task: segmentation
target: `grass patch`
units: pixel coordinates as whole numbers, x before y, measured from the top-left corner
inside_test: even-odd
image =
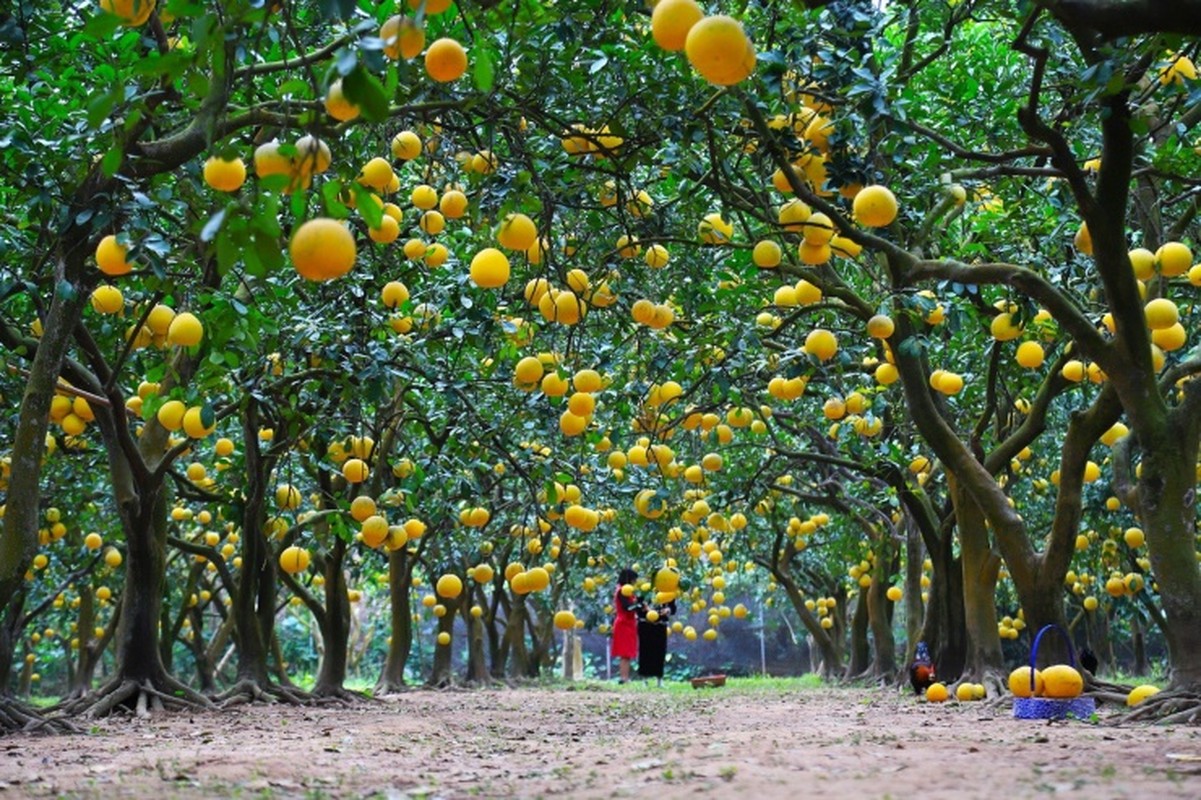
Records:
[[[57,696],[44,696],[34,695],[29,697],[24,701],[34,708],[43,709],[48,708],[57,704],[61,701],[61,697]]]

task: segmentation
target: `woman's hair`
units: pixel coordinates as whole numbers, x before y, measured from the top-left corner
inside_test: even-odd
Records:
[[[621,570],[618,575],[618,584],[625,584],[632,583],[637,579],[638,575],[636,571],[628,567]]]

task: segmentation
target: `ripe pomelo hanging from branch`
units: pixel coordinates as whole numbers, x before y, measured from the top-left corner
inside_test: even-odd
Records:
[[[343,276],[353,267],[356,256],[356,247],[353,235],[343,223],[330,218],[315,218],[304,223],[293,233],[289,247],[289,252],[296,270],[302,277],[312,281],[325,281]]]

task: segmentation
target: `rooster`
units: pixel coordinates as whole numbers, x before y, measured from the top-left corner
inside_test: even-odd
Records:
[[[927,646],[925,642],[919,642],[917,646],[914,660],[909,667],[909,680],[916,694],[920,695],[925,689],[935,682],[935,669],[930,657]]]

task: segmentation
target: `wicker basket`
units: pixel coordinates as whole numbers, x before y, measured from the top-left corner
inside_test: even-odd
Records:
[[[1018,719],[1053,720],[1073,718],[1078,719],[1086,719],[1095,713],[1096,707],[1094,699],[1090,697],[1080,697],[1063,699],[1039,697],[1014,697],[1013,716]],[[1058,625],[1051,624],[1043,627],[1036,636],[1031,650],[1030,663],[1031,693],[1035,687],[1034,671],[1036,667],[1038,649],[1044,635],[1051,629],[1058,630],[1068,644],[1069,664],[1076,669],[1076,656],[1071,640],[1067,633]]]
[[[712,675],[690,678],[690,682],[693,688],[720,687],[725,685],[727,678],[725,674]]]

